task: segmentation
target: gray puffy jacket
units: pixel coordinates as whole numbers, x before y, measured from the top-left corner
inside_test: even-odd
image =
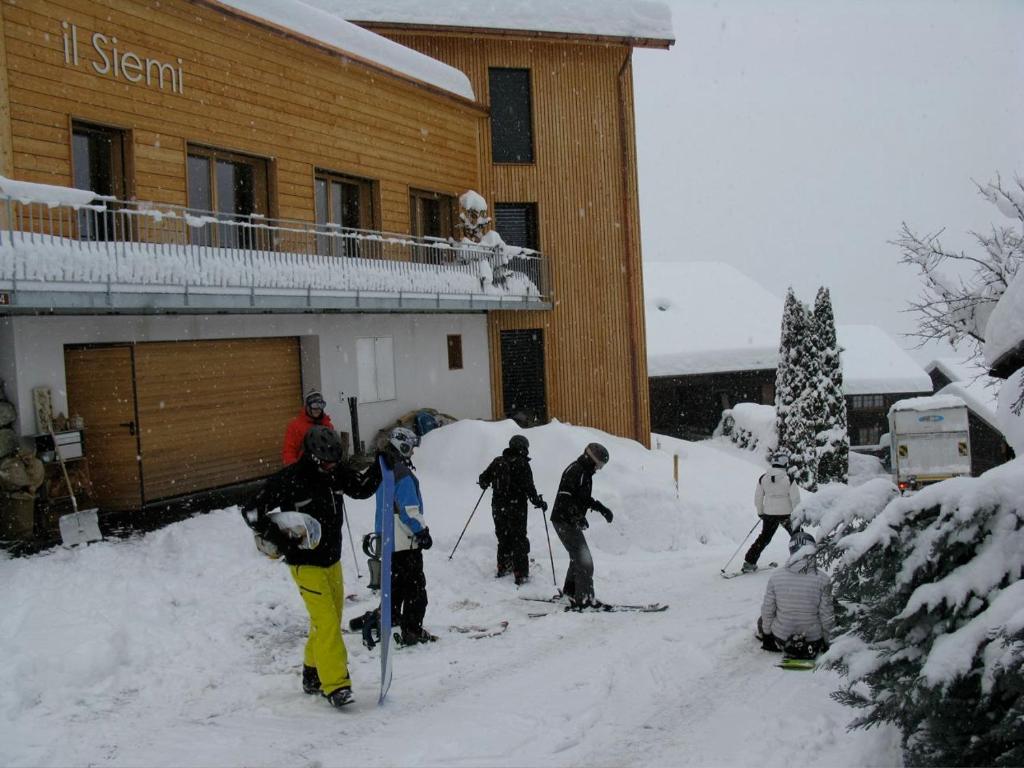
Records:
[[[828,576],[815,567],[813,555],[802,549],[791,557],[784,567],[776,570],[769,579],[762,606],[761,616],[763,631],[784,641],[795,634],[803,634],[809,641],[822,640],[829,641],[835,624],[831,582]]]

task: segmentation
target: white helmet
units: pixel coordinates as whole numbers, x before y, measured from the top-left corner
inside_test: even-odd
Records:
[[[388,434],[388,447],[398,455],[405,459],[412,457],[414,448],[418,446],[420,442],[419,437],[409,429],[401,427],[395,427]]]

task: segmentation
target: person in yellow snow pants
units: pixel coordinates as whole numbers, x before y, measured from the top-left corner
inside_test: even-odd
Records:
[[[310,627],[304,653],[304,667],[316,669],[322,694],[329,697],[336,689],[352,687],[347,662],[347,651],[341,629],[341,623],[344,599],[343,576],[340,561],[328,567],[304,565],[290,565],[289,569],[302,597],[310,618]]]

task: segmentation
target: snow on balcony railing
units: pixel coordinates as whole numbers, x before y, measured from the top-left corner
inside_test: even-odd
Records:
[[[48,291],[94,290],[98,286],[138,287],[147,292],[219,289],[345,291],[502,300],[535,306],[549,302],[546,258],[537,252],[505,245],[489,247],[478,244],[267,218],[214,213],[146,202],[93,199],[65,195],[52,200],[0,186],[0,226],[0,283],[16,289],[19,283],[47,284]]]

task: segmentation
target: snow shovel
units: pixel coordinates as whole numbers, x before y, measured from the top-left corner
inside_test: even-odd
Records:
[[[68,490],[72,504],[73,512],[59,517],[59,527],[63,545],[70,546],[102,540],[102,536],[98,523],[97,509],[79,510],[76,497],[51,423],[49,427],[49,433],[53,442],[54,450],[59,462]]]

